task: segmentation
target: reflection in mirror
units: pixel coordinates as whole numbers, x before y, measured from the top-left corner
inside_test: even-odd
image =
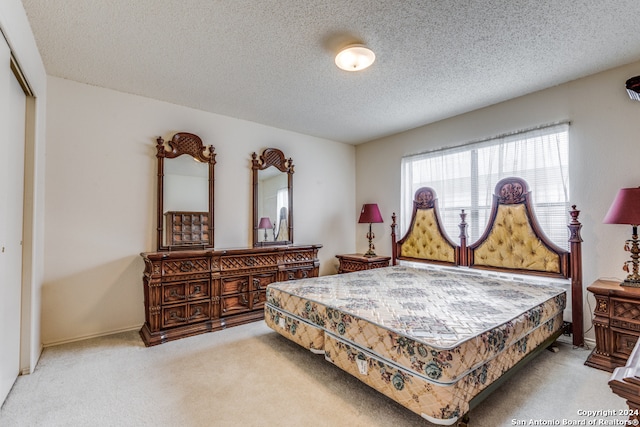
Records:
[[[177,211],[181,210],[198,211],[202,211],[206,212],[208,209],[208,199],[206,196],[208,193],[208,169],[207,164],[202,163],[187,155],[183,155],[165,162],[164,179],[164,207],[165,211]]]
[[[260,241],[286,241],[288,234],[287,228],[288,224],[287,216],[288,208],[288,185],[287,174],[281,172],[275,168],[269,168],[258,172],[258,207],[259,229],[265,228],[265,234],[260,236]],[[268,219],[270,231],[267,231],[265,226]],[[281,211],[285,213],[281,217]]]
[[[292,178],[294,167],[291,159],[286,159],[281,150],[269,148],[265,150],[258,160],[257,153],[253,153],[252,167],[253,177],[253,238],[254,246],[278,245],[293,244],[293,220],[292,207],[293,185]]]
[[[285,241],[289,240],[288,233],[288,226],[287,222],[288,206],[283,206],[277,210],[278,214],[279,215],[276,235],[275,240],[278,241]],[[285,192],[285,198],[287,195]]]
[[[201,162],[188,155],[182,155],[165,162],[163,195],[164,203],[164,217],[163,215],[165,233],[163,237],[165,246],[190,245],[206,245],[209,231],[207,214],[208,208],[208,169],[207,164]]]
[[[191,133],[176,133],[167,143],[161,138],[157,138],[158,178],[158,251],[200,246],[204,248],[213,247],[213,208],[215,155],[213,146],[205,147],[199,137]]]

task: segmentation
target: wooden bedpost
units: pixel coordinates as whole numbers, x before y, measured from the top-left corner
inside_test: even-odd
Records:
[[[459,240],[460,238],[460,245],[459,252],[458,265],[463,266],[468,266],[467,240],[467,224],[465,220],[467,215],[462,208],[460,215],[461,221],[459,225],[460,231]]]
[[[397,253],[396,236],[396,216],[395,212],[393,212],[392,217],[391,231],[392,243],[392,265],[395,266],[396,264]]]
[[[569,238],[571,254],[570,262],[571,282],[572,308],[572,324],[573,346],[584,347],[583,312],[583,296],[582,269],[581,240],[580,231],[582,226],[578,219],[580,211],[576,209],[576,205],[572,205],[572,209],[569,212],[572,218],[568,226],[570,231],[570,238]]]

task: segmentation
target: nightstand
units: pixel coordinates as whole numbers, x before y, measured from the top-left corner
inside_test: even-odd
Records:
[[[611,372],[617,367],[625,365],[640,335],[640,288],[620,286],[619,282],[613,281],[598,280],[586,288],[594,294],[596,300],[593,323],[596,341],[596,347],[586,361],[585,365]]]
[[[346,254],[342,255],[336,255],[340,263],[338,273],[345,273],[385,267],[389,266],[390,257],[378,256],[370,257],[366,257],[361,254]]]

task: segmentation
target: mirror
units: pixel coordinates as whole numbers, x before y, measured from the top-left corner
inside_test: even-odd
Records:
[[[182,132],[176,134],[166,144],[162,137],[157,137],[158,180],[157,245],[158,251],[184,249],[191,249],[195,247],[212,248],[214,244],[213,210],[214,198],[214,176],[215,154],[213,146],[205,147],[198,135]]]
[[[274,148],[266,148],[260,157],[254,152],[252,157],[253,209],[252,223],[253,227],[253,246],[286,245],[293,243],[293,180],[294,166],[291,158],[286,159],[282,151]]]

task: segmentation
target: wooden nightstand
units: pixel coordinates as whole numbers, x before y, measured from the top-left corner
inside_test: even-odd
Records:
[[[596,301],[593,322],[596,340],[596,347],[586,361],[585,365],[611,372],[617,367],[625,365],[640,335],[640,288],[620,286],[619,282],[613,281],[597,280],[586,289],[594,294]]]
[[[361,254],[346,254],[342,255],[336,255],[340,263],[338,273],[345,273],[372,269],[377,268],[385,267],[389,266],[390,257],[378,256],[370,257],[366,257]]]

